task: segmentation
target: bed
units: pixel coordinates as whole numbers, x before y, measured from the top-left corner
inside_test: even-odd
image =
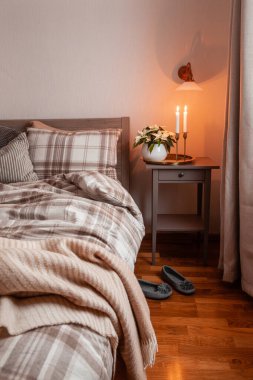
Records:
[[[133,273],[134,265],[144,231],[142,216],[129,193],[129,118],[100,119],[52,119],[33,122],[29,120],[1,120],[0,125],[12,129],[15,136],[11,141],[0,148],[0,379],[83,379],[90,380],[119,378],[124,379],[146,379],[145,368],[153,364],[157,345],[144,296]]]

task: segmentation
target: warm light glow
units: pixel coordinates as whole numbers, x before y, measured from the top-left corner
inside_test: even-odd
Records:
[[[179,105],[177,105],[176,110],[176,133],[179,133],[180,129],[180,109]]]
[[[182,380],[183,376],[182,375],[182,369],[180,361],[174,361],[170,368],[170,372],[168,374],[168,380]]]

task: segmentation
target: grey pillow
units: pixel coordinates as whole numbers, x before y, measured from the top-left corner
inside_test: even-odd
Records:
[[[18,132],[14,129],[4,126],[0,125],[0,148],[4,147],[5,146],[12,140],[16,137],[18,136]]]
[[[34,181],[38,180],[37,174],[33,170],[33,166],[29,156],[29,144],[25,133],[21,133],[14,139],[5,146],[0,149],[0,182],[5,183],[9,183],[30,181]]]

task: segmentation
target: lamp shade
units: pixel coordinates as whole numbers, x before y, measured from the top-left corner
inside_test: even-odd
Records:
[[[184,82],[177,87],[176,90],[177,91],[203,91],[203,89],[194,81],[187,81],[189,82]]]

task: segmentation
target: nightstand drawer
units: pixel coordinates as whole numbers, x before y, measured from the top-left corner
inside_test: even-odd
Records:
[[[202,170],[191,170],[187,169],[185,170],[181,169],[183,170],[178,169],[180,170],[159,170],[158,178],[160,182],[161,181],[201,181],[205,179],[205,172]]]

